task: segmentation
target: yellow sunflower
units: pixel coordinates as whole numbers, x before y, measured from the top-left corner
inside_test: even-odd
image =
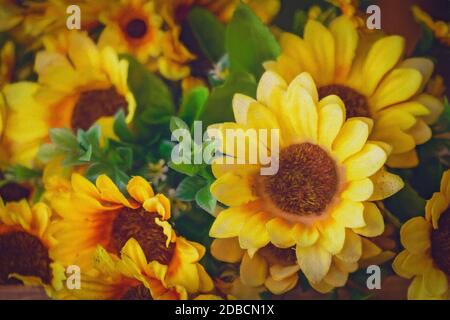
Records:
[[[450,253],[449,249],[450,225],[450,170],[447,170],[444,174],[441,181],[440,192],[434,193],[431,199],[427,201],[425,209],[425,217],[415,217],[406,222],[402,227],[400,232],[401,242],[405,250],[399,253],[395,259],[393,265],[394,271],[399,275],[408,279],[413,279],[408,290],[408,299],[450,299],[449,283],[450,279]]]
[[[115,52],[109,47],[100,50],[85,33],[72,31],[58,34],[58,37],[45,38],[46,50],[38,53],[36,58],[35,69],[39,77],[37,83],[29,82],[19,82],[5,86],[4,91],[6,104],[9,111],[8,120],[4,129],[4,139],[3,144],[10,157],[10,162],[28,165],[32,162],[40,145],[48,140],[49,129],[56,128],[87,129],[95,123],[100,125],[105,136],[114,137],[113,128],[114,116],[122,107],[127,114],[126,119],[128,123],[132,120],[136,105],[134,97],[127,84],[128,64],[127,60],[120,60]]]
[[[184,287],[178,286],[168,286],[165,281],[168,269],[167,265],[161,264],[155,260],[148,262],[144,252],[140,245],[135,239],[131,238],[126,243],[122,249],[119,257],[113,254],[108,253],[103,247],[99,246],[96,250],[93,264],[94,268],[91,272],[81,275],[80,290],[73,290],[60,294],[60,298],[65,299],[112,300],[176,300],[187,299],[188,295]]]
[[[211,185],[211,192],[218,200],[229,207],[218,215],[210,231],[210,237],[224,239],[238,237],[240,248],[247,250],[249,259],[268,246],[295,251],[296,262],[315,289],[341,283],[348,273],[354,270],[362,254],[363,237],[376,237],[384,231],[384,221],[379,209],[373,201],[384,199],[403,187],[403,181],[398,177],[382,169],[391,148],[385,143],[367,140],[374,123],[371,119],[362,117],[346,119],[346,109],[341,99],[333,94],[320,99],[312,77],[307,73],[300,74],[288,85],[280,75],[268,70],[262,77],[257,88],[257,100],[238,94],[233,98],[233,107],[236,123],[224,123],[208,128],[221,132],[223,137],[227,137],[227,130],[240,130],[245,133],[247,129],[278,129],[280,153],[272,153],[270,141],[258,141],[258,135],[246,134],[243,152],[237,153],[226,140],[220,150],[227,156],[215,160],[212,165],[213,174],[218,179]],[[278,171],[272,175],[260,175],[260,169],[266,166],[259,164],[227,164],[226,160],[234,157],[234,162],[248,163],[249,145],[260,146],[259,155],[265,147],[268,155],[278,160]],[[330,278],[339,276],[340,283]]]
[[[60,289],[65,278],[65,273],[63,268],[52,256],[51,251],[55,244],[55,240],[52,238],[50,225],[52,212],[49,207],[43,203],[38,203],[31,207],[26,200],[4,203],[0,197],[0,284],[14,283],[14,278],[22,281],[28,285],[42,285],[45,289],[47,293],[51,296],[55,289]]]
[[[336,94],[344,101],[348,117],[370,117],[374,123],[371,138],[388,143],[394,148],[387,162],[388,166],[405,168],[417,166],[418,162],[415,146],[430,140],[432,134],[428,124],[435,122],[443,108],[443,104],[436,98],[422,92],[433,72],[434,64],[427,58],[410,58],[402,61],[404,49],[404,39],[399,36],[384,36],[377,33],[366,35],[360,33],[347,17],[341,16],[332,21],[328,28],[317,21],[309,20],[305,27],[304,39],[289,33],[282,34],[280,41],[282,52],[276,61],[270,61],[265,64],[266,69],[279,73],[288,82],[301,72],[309,72],[317,84],[320,99],[331,94]]]
[[[113,48],[120,53],[129,53],[134,55],[141,63],[148,63],[150,58],[155,58],[160,55],[161,49],[162,32],[161,28],[162,24],[162,19],[159,15],[155,13],[153,1],[136,0],[121,0],[110,2],[111,7],[104,11],[100,16],[100,20],[106,27],[102,32],[99,39],[99,46],[102,48],[108,46]]]
[[[83,270],[91,270],[97,246],[103,246],[109,253],[118,255],[130,238],[135,238],[143,252],[140,256],[140,264],[144,256],[149,263],[156,261],[166,269],[164,283],[169,286],[181,286],[189,293],[208,291],[212,290],[212,283],[204,268],[198,262],[205,253],[204,247],[199,244],[177,236],[168,221],[170,217],[170,202],[164,195],[160,194],[155,195],[149,183],[141,177],[132,177],[127,186],[127,191],[131,198],[125,197],[108,177],[104,175],[98,176],[95,186],[79,174],[72,174],[70,192],[62,192],[49,198],[52,207],[61,218],[55,224],[55,238],[58,242],[54,249],[55,258],[64,265],[76,264]]]
[[[0,32],[7,32],[17,41],[25,44],[29,47],[36,48],[42,44],[42,40],[45,35],[56,33],[62,30],[66,30],[66,18],[68,15],[66,11],[69,6],[74,4],[73,1],[63,0],[37,1],[24,1],[4,0],[0,2]],[[106,0],[96,1],[78,0],[76,5],[80,7],[81,15],[81,28],[84,30],[90,30],[99,25],[97,17],[100,12],[105,8]]]

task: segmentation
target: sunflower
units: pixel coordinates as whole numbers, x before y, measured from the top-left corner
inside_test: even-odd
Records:
[[[100,125],[105,136],[114,137],[113,128],[114,116],[122,107],[127,114],[126,119],[128,123],[132,120],[136,104],[133,95],[127,86],[128,64],[127,60],[120,60],[115,52],[109,47],[99,50],[93,42],[85,33],[73,31],[60,33],[57,37],[45,38],[46,50],[38,53],[36,58],[35,69],[39,77],[37,83],[31,82],[19,82],[5,86],[4,91],[6,104],[9,111],[8,122],[5,126],[3,144],[10,157],[10,162],[28,165],[32,162],[40,145],[48,140],[48,133],[50,128],[70,128],[74,130],[81,129],[86,130],[95,123]]]
[[[404,39],[399,36],[384,36],[378,33],[367,35],[361,34],[346,16],[340,16],[331,22],[328,28],[317,21],[309,20],[306,25],[303,39],[290,33],[284,33],[279,40],[283,51],[276,61],[265,62],[265,68],[279,73],[288,82],[301,72],[309,72],[318,85],[319,99],[331,94],[337,94],[345,103],[348,118],[357,117],[369,117],[375,122],[370,138],[391,144],[393,149],[386,164],[392,167],[410,168],[419,164],[415,146],[426,142],[431,138],[432,132],[428,125],[435,121],[443,109],[443,104],[436,98],[422,92],[433,71],[434,65],[428,58],[410,58],[402,61],[404,49]]]
[[[127,185],[126,189],[131,198],[127,198],[106,175],[98,176],[95,186],[82,176],[74,173],[71,178],[71,188],[70,192],[62,191],[57,197],[55,192],[49,200],[56,213],[60,215],[61,219],[55,222],[55,238],[58,242],[54,249],[56,259],[64,265],[76,264],[83,270],[91,270],[97,246],[102,246],[108,253],[118,256],[129,239],[134,238],[144,254],[139,255],[139,267],[143,270],[142,260],[144,256],[146,261],[155,265],[164,266],[165,272],[164,283],[169,287],[181,286],[189,293],[212,290],[212,282],[204,269],[198,262],[203,256],[206,250],[201,245],[177,236],[168,221],[170,217],[170,202],[164,195],[160,194],[155,195],[149,183],[141,177],[133,177]]]
[[[188,295],[184,287],[178,286],[169,287],[165,282],[165,278],[168,270],[167,266],[162,264],[155,260],[149,263],[142,248],[136,240],[132,238],[126,242],[121,251],[120,257],[109,253],[101,246],[97,247],[94,257],[93,270],[81,276],[81,285],[79,290],[68,291],[63,294],[60,294],[60,298],[65,299],[111,300],[176,300],[187,299]]]
[[[269,70],[262,76],[257,89],[257,100],[238,94],[234,96],[233,107],[236,123],[222,123],[208,128],[208,132],[221,133],[223,137],[227,137],[227,130],[234,130],[261,129],[278,130],[280,151],[272,153],[270,141],[259,141],[256,135],[246,134],[243,152],[236,153],[227,142],[219,148],[227,156],[215,159],[212,165],[213,174],[217,179],[211,186],[211,192],[218,200],[229,207],[218,215],[210,230],[210,237],[225,239],[238,237],[240,248],[247,250],[250,259],[263,249],[270,251],[274,247],[294,251],[297,263],[312,285],[319,288],[330,272],[335,276],[345,277],[346,273],[353,271],[362,255],[362,244],[367,240],[362,237],[376,237],[384,231],[384,221],[379,209],[372,201],[383,199],[393,194],[403,187],[402,179],[382,169],[391,148],[385,143],[367,140],[373,125],[372,119],[359,117],[346,120],[346,109],[341,99],[334,95],[324,97],[320,100],[312,77],[307,73],[300,74],[288,85],[282,77]],[[278,171],[272,175],[260,175],[263,164],[230,164],[226,161],[234,157],[234,162],[249,163],[246,159],[251,150],[245,148],[251,145],[260,146],[259,155],[265,147],[269,156],[278,160]]]
[[[15,283],[14,279],[18,279],[29,285],[42,285],[45,289],[48,295],[52,295],[55,289],[60,288],[65,277],[64,268],[54,260],[51,251],[56,243],[51,234],[50,222],[52,213],[49,207],[43,203],[38,203],[31,207],[25,199],[18,202],[9,202],[5,204],[0,197],[0,284],[8,284]]]
[[[408,290],[408,299],[450,299],[449,283],[450,279],[450,253],[449,249],[450,223],[450,170],[447,170],[443,175],[439,192],[434,193],[431,199],[427,201],[425,209],[425,217],[418,216],[411,219],[403,225],[400,232],[401,242],[405,250],[399,253],[395,259],[393,264],[393,268],[396,273],[402,277],[409,279],[413,278]]]
[[[111,7],[100,15],[100,21],[106,26],[102,32],[99,39],[99,46],[102,47],[110,46],[120,53],[128,53],[133,54],[141,63],[148,63],[151,58],[156,58],[161,53],[161,43],[162,32],[161,28],[162,22],[162,18],[154,11],[154,1],[132,0],[111,1]]]
[[[235,238],[214,239],[211,245],[211,254],[218,260],[229,263],[240,263],[239,281],[244,285],[253,288],[257,288],[263,285],[270,291],[275,294],[282,294],[292,289],[298,283],[298,272],[301,268],[297,263],[295,250],[292,248],[285,249],[276,247],[272,244],[269,244],[259,250],[252,256],[240,247],[239,240],[236,236]]]
[[[67,16],[66,10],[71,5],[73,5],[73,1],[62,0],[40,1],[23,1],[5,0],[0,3],[0,32],[7,32],[12,36],[15,41],[25,44],[33,49],[41,46],[44,36],[57,33],[63,30],[67,30],[65,18],[60,18]],[[97,19],[98,15],[105,6],[106,1],[95,1],[95,2],[83,0],[79,0],[76,4],[80,9],[82,15],[81,24],[81,29],[89,31],[99,25]]]

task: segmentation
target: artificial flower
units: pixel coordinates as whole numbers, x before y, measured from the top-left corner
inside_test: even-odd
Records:
[[[28,285],[42,285],[45,289],[48,295],[52,295],[56,289],[62,289],[62,282],[65,278],[64,268],[53,258],[51,251],[55,245],[55,240],[52,236],[51,227],[51,220],[52,212],[46,204],[42,203],[38,203],[32,206],[25,200],[4,203],[0,197],[0,284],[14,283],[14,279],[18,279]]]
[[[405,250],[399,253],[395,259],[393,265],[394,271],[399,275],[412,281],[408,289],[408,299],[414,300],[433,299],[449,299],[450,263],[449,239],[450,235],[450,169],[443,174],[439,191],[433,194],[432,198],[427,201],[425,209],[425,217],[421,216],[414,217],[406,222],[402,227],[400,232],[401,242]]]
[[[132,177],[127,186],[127,191],[131,198],[127,198],[106,175],[102,175],[97,178],[95,185],[79,174],[73,173],[71,180],[71,190],[67,192],[63,190],[60,194],[55,193],[49,199],[51,206],[62,219],[55,222],[55,238],[58,242],[54,249],[55,258],[64,265],[76,264],[83,270],[90,270],[93,266],[94,257],[98,246],[102,246],[107,252],[118,256],[129,239],[134,238],[143,252],[139,257],[141,264],[144,257],[148,263],[157,262],[166,269],[164,280],[168,286],[183,286],[188,293],[205,292],[212,290],[212,283],[204,268],[198,262],[203,256],[205,252],[204,247],[197,243],[189,241],[177,235],[168,221],[171,214],[169,200],[162,194],[155,194],[149,183],[141,177]]]
[[[271,149],[271,142],[258,140],[257,135],[246,134],[244,148],[232,148],[233,144],[225,139],[220,145],[220,150],[227,156],[215,160],[212,165],[212,171],[217,180],[211,185],[211,192],[218,200],[229,207],[218,215],[210,230],[210,237],[225,239],[237,237],[241,248],[246,250],[250,258],[266,247],[272,245],[282,249],[295,251],[297,263],[312,285],[316,287],[322,286],[329,272],[341,277],[339,282],[325,282],[330,285],[337,284],[353,270],[361,256],[364,237],[374,237],[383,233],[384,225],[383,216],[374,201],[384,199],[404,187],[401,179],[383,169],[391,147],[385,143],[367,140],[374,124],[370,118],[358,117],[347,119],[345,104],[336,94],[320,98],[312,77],[307,73],[300,74],[289,83],[272,71],[268,71],[262,76],[257,89],[257,100],[240,94],[234,96],[233,109],[236,122],[213,125],[208,129],[213,135],[220,131],[225,138],[227,130],[268,129],[278,129],[280,152],[276,154]],[[271,175],[260,175],[262,164],[237,164],[236,161],[247,163],[251,145],[259,146],[258,153],[264,148],[269,156],[278,158],[278,171]],[[234,164],[225,163],[229,156],[234,160]]]
[[[37,53],[35,70],[38,75],[38,82],[18,82],[7,85],[4,89],[5,100],[8,111],[8,120],[4,128],[3,146],[9,155],[9,162],[15,164],[32,165],[40,146],[49,139],[49,128],[69,128],[75,131],[79,129],[88,130],[95,122],[101,126],[103,135],[107,137],[114,137],[113,124],[115,114],[121,109],[125,111],[127,124],[132,121],[136,104],[134,97],[127,84],[128,68],[128,61],[120,59],[115,51],[109,47],[100,50],[85,33],[75,31],[59,33],[58,36],[45,39],[46,50]]]
[[[390,144],[393,148],[387,163],[391,167],[411,168],[418,165],[416,146],[426,142],[433,136],[429,125],[435,121],[444,108],[440,100],[422,91],[433,73],[434,64],[431,60],[424,58],[416,58],[403,59],[404,47],[404,39],[400,36],[384,36],[377,33],[366,35],[361,34],[346,16],[339,16],[327,27],[315,20],[309,20],[306,25],[303,39],[290,33],[284,33],[280,40],[282,52],[276,61],[270,61],[265,64],[266,69],[278,72],[288,82],[301,72],[305,71],[309,72],[317,84],[320,99],[331,94],[336,94],[345,102],[347,117],[370,117],[374,123],[370,138]]]

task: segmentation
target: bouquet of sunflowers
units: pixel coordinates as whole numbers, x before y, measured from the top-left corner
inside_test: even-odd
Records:
[[[434,2],[423,10],[415,0],[397,10],[393,1],[311,0],[77,0],[18,1],[0,0],[0,298],[7,300],[18,287],[26,299],[28,290],[36,290],[39,298],[66,299],[178,300],[195,299],[450,299],[450,108],[444,83],[449,84],[450,35],[448,17],[433,18]],[[410,20],[406,25],[387,17],[403,12]],[[449,12],[448,1],[440,13]]]

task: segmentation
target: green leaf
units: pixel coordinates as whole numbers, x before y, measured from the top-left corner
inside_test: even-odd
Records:
[[[189,126],[181,119],[177,117],[174,116],[170,118],[170,122],[169,127],[170,127],[170,131],[173,132],[179,129],[183,129],[188,131],[189,133],[190,131]]]
[[[176,190],[175,195],[177,198],[183,201],[191,201],[195,200],[197,192],[207,183],[206,180],[198,176],[194,176],[192,177],[188,177],[181,181]]]
[[[233,17],[226,30],[226,47],[229,57],[231,71],[238,71],[249,72],[259,79],[264,71],[263,63],[267,61],[276,59],[280,52],[280,46],[271,32],[248,6],[241,4],[235,10]]]
[[[21,165],[15,165],[8,168],[5,173],[8,178],[9,179],[18,182],[25,182],[30,180],[41,176],[41,172],[26,167]]]
[[[112,171],[110,166],[106,164],[102,163],[92,163],[87,169],[85,173],[85,175],[90,181],[94,182],[99,175],[103,174],[110,175]]]
[[[232,107],[232,99],[235,93],[239,93],[247,95],[255,98],[257,85],[255,79],[251,74],[243,72],[238,72],[234,73],[231,73],[224,84],[213,89],[206,103],[203,114],[201,117],[205,129],[210,124],[229,121],[233,121],[234,117]]]
[[[294,16],[293,27],[293,32],[298,35],[302,37],[303,37],[304,30],[306,23],[308,20],[308,16],[306,12],[307,11],[300,10],[302,11],[297,11]]]
[[[122,57],[129,61],[129,68],[128,83],[135,97],[137,104],[137,109],[135,114],[134,121],[140,122],[141,121],[147,124],[156,124],[167,123],[172,115],[174,115],[175,107],[172,95],[167,85],[157,76],[151,73],[145,66],[141,64],[133,57],[129,55],[122,55]]]
[[[63,151],[56,146],[57,145],[50,143],[45,144],[41,145],[38,151],[37,158],[44,162],[47,162],[51,160],[60,155],[64,154],[64,151]]]
[[[210,190],[210,184],[208,184],[197,192],[195,196],[196,203],[204,210],[211,214],[213,213],[216,206],[217,201],[211,193]]]
[[[434,36],[433,31],[429,28],[423,23],[421,23],[421,29],[422,33],[421,37],[414,50],[413,56],[423,56],[428,54],[433,45],[434,41]]]
[[[409,183],[405,182],[405,187],[394,195],[384,200],[384,204],[389,211],[402,221],[404,222],[408,220],[413,217],[417,216],[424,215],[425,204],[426,202],[411,186]]]
[[[189,176],[193,176],[197,174],[199,172],[200,168],[200,166],[192,164],[186,164],[182,163],[180,164],[176,164],[172,162],[169,162],[168,164],[169,168],[170,168],[178,172]]]
[[[76,137],[72,132],[70,129],[64,128],[54,128],[49,131],[50,138],[53,144],[57,147],[63,150],[68,151],[73,151],[78,149],[78,142]]]
[[[92,154],[92,145],[90,145],[89,144],[88,149],[82,156],[80,156],[78,160],[83,161],[89,162],[91,160]]]
[[[132,142],[135,140],[133,135],[125,121],[125,115],[122,109],[115,115],[114,128],[114,132],[121,141],[128,142]]]
[[[188,22],[193,33],[202,51],[209,60],[213,63],[217,62],[225,53],[225,26],[209,11],[200,7],[196,7],[191,10],[188,15]]]
[[[117,155],[118,155],[120,160],[119,161],[120,167],[121,167],[126,170],[130,170],[132,168],[133,164],[133,152],[131,148],[127,147],[118,147],[116,150]]]
[[[205,87],[197,87],[188,92],[188,93],[184,99],[182,105],[180,109],[179,115],[188,125],[192,125],[193,121],[198,120],[203,112],[207,100],[209,95],[209,90]]]

